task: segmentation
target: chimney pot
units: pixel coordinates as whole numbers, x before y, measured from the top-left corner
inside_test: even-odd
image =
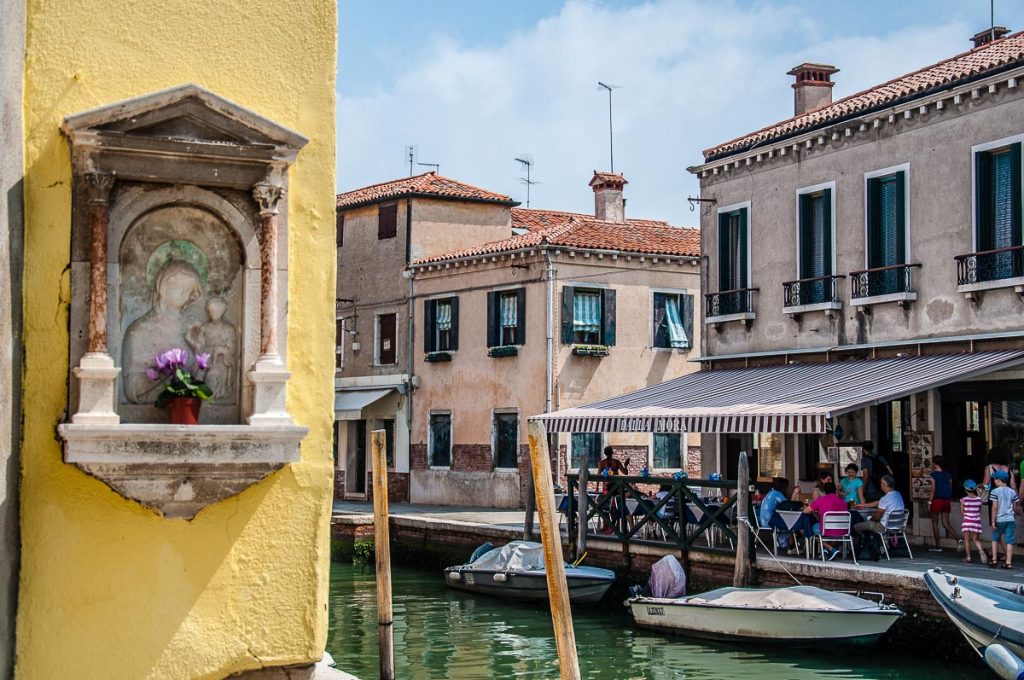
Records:
[[[595,217],[600,220],[621,223],[625,222],[624,210],[625,206],[625,201],[623,197],[623,186],[628,183],[621,174],[605,173],[600,173],[595,170],[590,183],[595,195]]]
[[[999,39],[1010,33],[1010,30],[1003,26],[995,26],[976,33],[971,39],[974,44],[975,49]]]
[[[825,107],[832,103],[832,89],[834,84],[831,80],[831,76],[840,70],[831,65],[812,63],[803,63],[790,70],[787,74],[795,77],[795,81],[792,85],[794,92],[794,115],[799,115]]]

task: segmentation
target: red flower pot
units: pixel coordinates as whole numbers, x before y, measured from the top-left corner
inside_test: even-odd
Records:
[[[170,423],[182,425],[198,425],[200,408],[202,400],[196,397],[172,397],[167,404],[167,409]]]

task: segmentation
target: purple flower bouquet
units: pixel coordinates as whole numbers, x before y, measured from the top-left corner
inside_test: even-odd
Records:
[[[155,356],[152,365],[146,369],[147,378],[162,384],[163,388],[157,397],[155,406],[163,408],[175,397],[196,398],[204,401],[212,399],[212,391],[203,381],[199,374],[200,370],[205,373],[209,364],[209,354],[199,354],[191,357],[188,351],[180,348],[171,348]]]

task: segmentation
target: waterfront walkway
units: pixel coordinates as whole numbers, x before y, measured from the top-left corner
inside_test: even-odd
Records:
[[[875,582],[882,587],[892,579],[916,579],[928,569],[938,567],[961,576],[1024,586],[1024,549],[1018,548],[1017,567],[1012,570],[994,569],[977,563],[965,564],[961,555],[949,549],[933,553],[923,546],[912,546],[914,559],[907,558],[903,549],[897,549],[889,562],[884,557],[878,562],[861,562],[859,566],[849,560],[826,562],[795,557],[774,558],[763,550],[757,552],[757,568],[766,572],[774,572],[784,577],[786,569],[798,578],[819,576],[828,573],[857,581],[865,585]],[[511,540],[522,537],[524,512],[520,510],[414,504],[391,504],[390,513],[394,519],[448,531],[459,531],[479,535],[483,539],[503,536]],[[352,501],[335,501],[333,508],[335,521],[352,521],[362,523],[372,523],[373,510],[372,503]],[[615,543],[606,537],[592,536],[588,539],[592,545]],[[631,549],[648,552],[648,547],[631,545]],[[667,547],[662,551],[666,554],[674,551]],[[535,518],[535,533],[539,525]]]

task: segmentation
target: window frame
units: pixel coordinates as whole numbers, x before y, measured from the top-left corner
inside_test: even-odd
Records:
[[[491,410],[492,433],[491,437],[492,447],[491,457],[492,463],[493,470],[518,470],[519,452],[521,441],[520,433],[521,425],[520,409],[517,407],[505,407],[503,408],[495,408]],[[515,416],[515,443],[513,449],[515,461],[515,465],[511,466],[505,466],[499,465],[498,450],[498,416],[506,416],[511,415]]]
[[[651,288],[649,292],[649,308],[650,312],[648,348],[655,352],[674,352],[687,353],[694,349],[695,345],[694,336],[696,332],[696,322],[694,318],[696,314],[697,295],[687,289]],[[691,298],[691,318],[689,342],[689,346],[685,348],[659,347],[655,344],[657,339],[657,330],[654,325],[655,305],[655,299],[657,295],[675,295],[679,297],[687,296]],[[686,325],[684,320],[684,330]]]
[[[512,285],[492,288],[487,292],[486,343],[488,348],[513,346],[518,347],[525,345],[526,339],[526,297],[527,285]],[[513,329],[513,342],[504,342],[503,328],[500,323],[500,304],[502,296],[515,296],[517,303],[517,326]]]
[[[651,435],[648,450],[648,458],[647,462],[649,470],[652,474],[656,473],[682,470],[686,470],[688,461],[687,438],[687,432],[683,431],[679,432],[652,432]],[[680,463],[679,467],[672,467],[664,468],[655,466],[655,437],[658,435],[675,435],[679,436],[679,459]]]
[[[837,182],[833,180],[797,189],[795,195],[796,254],[795,269],[796,279],[806,278],[801,270],[803,259],[803,227],[801,223],[802,215],[801,204],[803,196],[820,193],[826,190],[830,190],[830,222],[829,226],[830,240],[830,271],[829,276],[835,276],[837,271],[837,257],[836,230]]]
[[[600,438],[598,447],[597,459],[590,462],[589,469],[597,469],[603,449],[607,444],[607,440],[606,433],[596,432],[583,432],[579,433],[569,433],[569,439],[567,449],[568,460],[567,461],[567,468],[568,472],[579,473],[579,467],[574,467],[573,452],[573,436],[577,434],[596,434]]]
[[[429,296],[424,300],[423,333],[423,349],[426,354],[437,352],[453,354],[458,350],[459,342],[459,317],[460,311],[459,296],[447,292]],[[440,348],[441,333],[436,324],[438,303],[449,303],[451,310],[451,326],[448,332],[448,341],[446,349]]]
[[[454,429],[454,417],[451,409],[432,409],[428,412],[427,427],[427,465],[429,470],[451,470],[454,456],[454,443],[453,439]],[[448,465],[434,465],[435,452],[433,420],[435,416],[448,416],[448,438],[449,442],[448,461]]]
[[[718,284],[721,281],[721,254],[722,244],[719,232],[722,214],[728,214],[742,210],[746,210],[746,254],[745,281],[737,289],[749,289],[754,287],[753,281],[752,252],[752,237],[753,231],[752,208],[752,202],[748,200],[717,208],[715,224],[717,243],[717,259],[716,263]],[[719,290],[713,292],[723,292],[720,285],[718,285]]]
[[[869,201],[869,180],[893,175],[900,172],[904,173],[904,243],[904,264],[909,264],[913,262],[911,243],[911,164],[907,162],[901,164],[863,173],[863,195],[864,229],[863,234],[864,256],[864,269],[870,269],[870,221],[871,207]]]
[[[971,146],[971,220],[972,228],[971,232],[972,240],[971,253],[979,252],[978,247],[979,226],[978,219],[977,154],[997,149],[1014,144],[1021,144],[1021,163],[1024,167],[1024,133],[1011,136]],[[1024,206],[1024,176],[1022,178],[1020,190],[1022,194],[1020,199]],[[1022,243],[1024,243],[1024,234],[1022,234]],[[1024,222],[1024,216],[1022,216],[1022,222]]]
[[[378,205],[377,224],[377,240],[380,241],[397,238],[398,228],[398,212],[399,202],[390,202]],[[394,222],[390,229],[386,231],[384,228],[383,216],[386,210],[389,212],[393,210],[394,214]]]
[[[398,312],[388,312],[375,314],[374,327],[374,367],[395,366],[399,364],[398,344],[397,340],[400,335],[399,325],[400,321]],[[381,332],[381,318],[385,316],[395,316],[395,335],[393,341],[394,345],[395,361],[387,364],[381,362],[382,341]]]

